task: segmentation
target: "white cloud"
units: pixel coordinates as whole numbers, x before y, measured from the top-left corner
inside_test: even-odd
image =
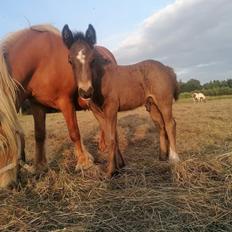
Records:
[[[232,70],[232,0],[177,0],[177,1],[156,13],[152,15],[139,25],[136,31],[132,32],[120,45],[114,52],[119,63],[132,63],[151,58],[158,60],[173,67],[177,72],[180,78],[184,80],[191,78],[195,78],[199,79],[203,82],[213,79],[220,79],[231,78]]]

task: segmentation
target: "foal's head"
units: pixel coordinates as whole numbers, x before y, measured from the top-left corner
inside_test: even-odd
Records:
[[[94,45],[96,42],[96,34],[95,30],[91,24],[90,24],[87,29],[85,33],[79,32],[73,34],[71,30],[69,29],[68,25],[65,25],[62,31],[62,35],[64,43],[65,43],[69,50],[69,55],[68,60],[72,67],[76,81],[77,81],[78,91],[80,97],[87,99],[91,98],[92,94],[93,94],[92,77],[91,65],[94,59]]]

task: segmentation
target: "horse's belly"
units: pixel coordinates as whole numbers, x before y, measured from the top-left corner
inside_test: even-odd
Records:
[[[124,97],[120,97],[120,102],[119,111],[123,111],[132,110],[138,107],[143,105],[145,102],[144,103],[145,95],[143,94],[138,94],[140,95],[133,96],[129,96],[129,95]]]

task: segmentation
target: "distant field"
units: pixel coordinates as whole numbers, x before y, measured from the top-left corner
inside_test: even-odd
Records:
[[[224,99],[232,99],[232,95],[222,95],[220,96],[206,96],[207,100],[211,100]],[[187,97],[182,97],[180,93],[179,101],[187,101],[192,100],[191,96],[186,98]]]
[[[47,115],[47,154],[49,161],[49,172],[38,178],[22,172],[22,189],[10,191],[6,190],[0,192],[0,231],[58,231],[66,227],[68,231],[190,231],[232,231],[232,106],[232,96],[211,98],[206,103],[194,104],[191,99],[180,99],[174,106],[174,113],[177,123],[177,148],[182,161],[177,167],[171,167],[165,162],[158,162],[158,133],[144,107],[129,112],[119,113],[118,125],[120,146],[127,163],[127,167],[121,175],[111,180],[100,180],[92,174],[91,170],[84,176],[74,171],[74,149],[69,137],[63,117],[60,113]],[[78,112],[77,115],[82,137],[86,147],[93,155],[97,156],[98,125],[91,112]],[[34,158],[34,145],[32,116],[21,116],[20,120],[25,131],[27,156],[29,160]]]

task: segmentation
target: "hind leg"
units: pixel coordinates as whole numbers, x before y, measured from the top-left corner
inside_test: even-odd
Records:
[[[158,108],[161,113],[164,123],[169,143],[169,161],[172,163],[176,163],[180,160],[176,150],[176,123],[173,117],[172,112],[172,101],[168,102],[166,102],[162,103],[162,104],[158,102]]]
[[[164,122],[161,114],[159,110],[155,104],[154,103],[152,98],[150,96],[147,100],[146,104],[145,106],[147,111],[149,112],[154,124],[158,125],[159,129],[160,150],[159,159],[159,160],[164,161],[166,161],[168,158],[168,148],[169,144],[167,134],[165,128]]]
[[[36,144],[35,159],[35,166],[37,170],[43,169],[46,168],[47,164],[46,156],[45,152],[45,148],[46,130],[45,125],[46,115],[45,108],[41,105],[33,101],[31,101],[31,107],[34,120],[35,140]]]

